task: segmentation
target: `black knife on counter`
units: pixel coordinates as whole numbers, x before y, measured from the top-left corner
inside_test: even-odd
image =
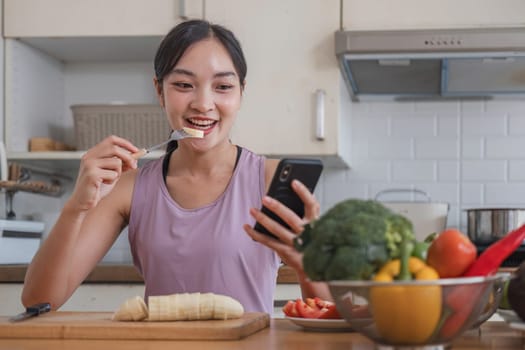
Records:
[[[40,303],[27,307],[25,312],[19,314],[10,318],[9,319],[10,322],[18,322],[32,317],[37,316],[43,313],[49,312],[51,309],[50,303]]]

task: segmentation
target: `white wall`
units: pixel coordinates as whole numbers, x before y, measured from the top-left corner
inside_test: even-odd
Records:
[[[351,169],[345,170],[325,169],[318,195],[324,212],[337,202],[349,197],[364,198],[374,198],[378,191],[389,188],[417,188],[426,191],[434,201],[450,202],[451,208],[447,226],[459,228],[466,232],[466,214],[463,209],[478,207],[525,207],[525,98],[520,100],[465,101],[430,102],[365,102],[351,103],[349,112],[352,128]]]

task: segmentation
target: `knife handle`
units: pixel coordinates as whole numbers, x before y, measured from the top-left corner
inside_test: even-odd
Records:
[[[38,315],[42,313],[49,312],[51,309],[50,303],[40,303],[38,304],[32,305],[26,308],[26,312],[36,314],[34,315]]]

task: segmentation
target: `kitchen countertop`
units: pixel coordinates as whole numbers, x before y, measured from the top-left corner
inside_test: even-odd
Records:
[[[346,350],[350,349],[369,350],[376,349],[374,343],[365,337],[355,332],[312,332],[306,331],[285,319],[272,319],[269,327],[240,340],[214,340],[210,341],[196,340],[166,341],[96,340],[88,340],[6,339],[0,340],[0,350],[9,349],[29,350],[38,349],[91,349],[95,348],[100,350],[105,349],[117,350],[154,349],[158,350],[169,349],[184,349],[188,350],[201,349],[219,350],[226,349],[293,349],[312,350],[317,349]],[[467,332],[451,344],[453,350],[489,349],[522,350],[525,345],[525,333],[511,329],[505,322],[486,322],[478,329]]]
[[[86,279],[84,283],[144,283],[142,278],[133,265],[105,264],[101,264],[96,266]],[[23,283],[24,277],[28,265],[22,264],[20,265],[0,265],[0,283]],[[287,266],[283,266],[279,269],[277,283],[284,284],[298,283],[294,270]]]

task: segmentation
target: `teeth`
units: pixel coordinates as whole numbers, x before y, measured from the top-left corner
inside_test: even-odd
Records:
[[[189,119],[188,121],[192,124],[201,127],[207,127],[212,125],[216,122],[212,120],[201,120]]]

